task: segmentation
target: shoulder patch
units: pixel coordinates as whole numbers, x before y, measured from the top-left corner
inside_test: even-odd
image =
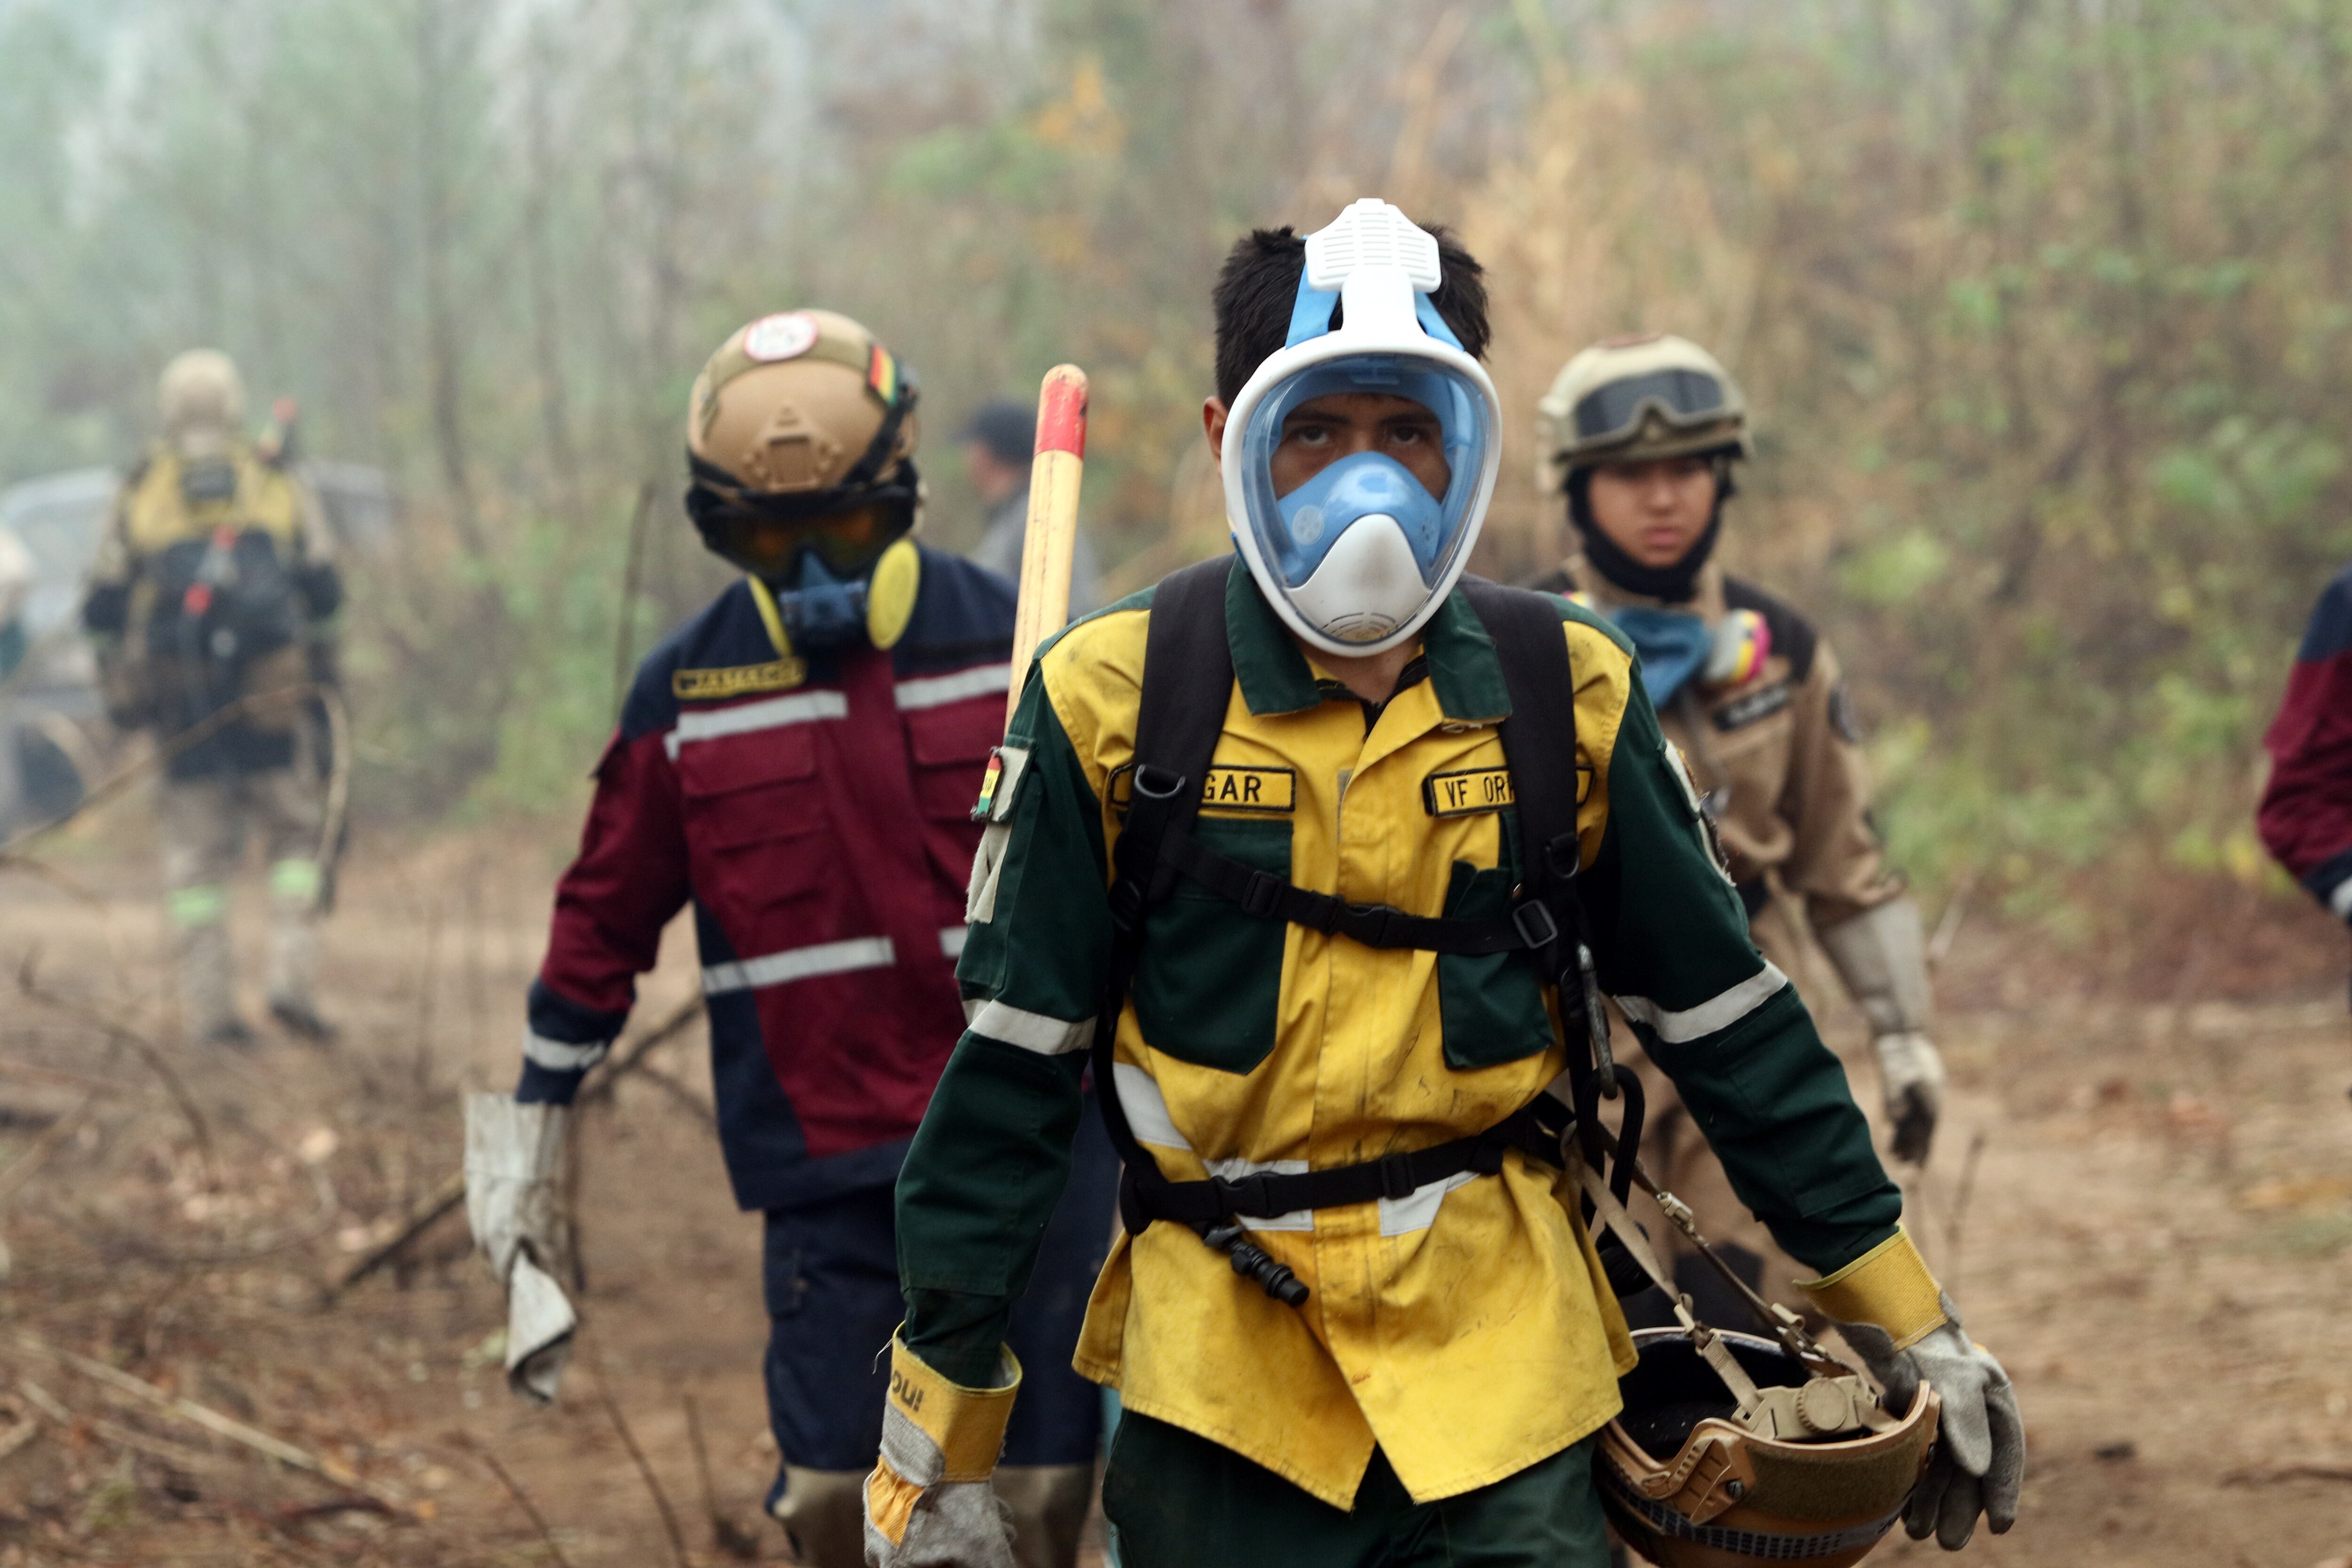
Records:
[[[761,664],[711,668],[678,668],[671,673],[671,692],[681,700],[714,700],[759,692],[783,690],[800,687],[807,679],[807,663],[795,656]]]
[[[1010,819],[1031,753],[1027,748],[999,746],[992,750],[983,776],[979,798],[971,813],[971,820],[1001,824]]]
[[[1741,579],[1727,575],[1724,579],[1724,598],[1727,608],[1751,610],[1762,616],[1769,630],[1772,653],[1790,661],[1792,679],[1800,684],[1809,676],[1820,641],[1818,630],[1790,604]]]

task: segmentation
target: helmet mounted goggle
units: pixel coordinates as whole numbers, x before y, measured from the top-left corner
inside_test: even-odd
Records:
[[[1579,443],[1600,445],[1633,437],[1647,418],[1655,417],[1675,430],[1693,429],[1735,417],[1740,411],[1719,378],[1695,368],[1667,367],[1615,380],[1592,389],[1575,404],[1571,417]]]
[[[1309,237],[1286,346],[1261,363],[1229,410],[1222,465],[1229,524],[1249,570],[1280,618],[1308,645],[1335,655],[1365,655],[1399,646],[1416,634],[1447,595],[1465,565],[1492,495],[1499,458],[1500,402],[1485,370],[1463,348],[1429,299],[1443,280],[1437,241],[1391,205],[1366,197]],[[1341,455],[1277,496],[1275,462],[1297,416],[1321,399],[1366,395],[1383,399],[1382,426],[1406,426],[1416,442],[1433,435],[1444,471],[1418,474],[1385,451],[1361,450]]]
[[[712,552],[764,581],[789,588],[798,580],[810,555],[819,558],[832,576],[857,576],[871,569],[887,548],[912,530],[922,497],[920,478],[911,454],[891,460],[920,394],[913,374],[877,342],[866,353],[866,392],[881,407],[882,416],[864,452],[835,483],[818,489],[781,491],[754,489],[736,475],[688,450],[690,483],[685,497],[686,510]]]

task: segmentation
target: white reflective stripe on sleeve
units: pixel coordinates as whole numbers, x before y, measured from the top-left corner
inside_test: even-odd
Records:
[[[718,709],[690,710],[681,714],[674,730],[664,739],[667,752],[674,761],[685,742],[706,740],[761,730],[846,717],[848,710],[845,694],[832,690],[812,690]]]
[[[1665,1010],[1645,996],[1621,996],[1614,999],[1629,1019],[1649,1026],[1664,1044],[1685,1043],[1729,1027],[1788,985],[1787,976],[1768,960],[1757,974],[1695,1007],[1683,1010]]]
[[[546,1070],[560,1072],[583,1071],[600,1062],[609,1052],[611,1041],[592,1042],[583,1044],[557,1041],[537,1035],[525,1027],[523,1051],[528,1060]]]
[[[960,958],[967,943],[969,929],[965,924],[940,928],[939,935],[940,951],[943,956],[952,960]]]
[[[890,966],[895,963],[895,952],[888,937],[871,937],[809,946],[749,959],[705,966],[702,973],[706,996],[767,987],[821,975]]]
[[[2340,919],[2352,920],[2352,876],[2348,876],[2337,884],[2329,896],[2327,902],[2330,909]]]
[[[999,1001],[990,1001],[971,1014],[969,1026],[971,1032],[1043,1055],[1061,1055],[1083,1048],[1092,1040],[1093,1020],[1067,1021],[1020,1009]]]
[[[978,667],[945,675],[918,678],[898,682],[895,688],[896,704],[902,711],[926,709],[992,693],[1000,695],[1009,690],[1012,672],[1009,662]]]
[[[1136,1139],[1141,1143],[1190,1152],[1192,1145],[1174,1125],[1160,1087],[1145,1070],[1130,1064],[1115,1062],[1113,1071],[1119,1102]],[[1231,1181],[1260,1172],[1286,1174],[1302,1174],[1310,1168],[1303,1159],[1260,1163],[1234,1157],[1205,1163],[1213,1174]],[[1312,1231],[1312,1211],[1298,1211],[1269,1218],[1244,1218],[1241,1223],[1250,1230]]]

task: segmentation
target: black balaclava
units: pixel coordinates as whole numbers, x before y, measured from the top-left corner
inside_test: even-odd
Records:
[[[1626,593],[1667,603],[1686,603],[1695,596],[1696,577],[1710,557],[1720,534],[1724,503],[1736,493],[1729,453],[1711,453],[1717,492],[1708,524],[1682,558],[1666,567],[1649,567],[1632,558],[1601,530],[1591,514],[1589,495],[1592,468],[1580,469],[1570,478],[1567,487],[1570,520],[1579,534],[1586,559],[1605,580]]]

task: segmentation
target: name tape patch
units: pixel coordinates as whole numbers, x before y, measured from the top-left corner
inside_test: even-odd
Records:
[[[1209,770],[1201,796],[1201,806],[1206,810],[1286,814],[1296,811],[1296,774],[1289,769],[1237,766],[1213,766]],[[1113,806],[1125,807],[1131,799],[1132,768],[1121,768],[1111,777],[1111,795]]]
[[[1423,780],[1423,790],[1426,810],[1432,817],[1451,817],[1501,810],[1515,804],[1515,795],[1507,768],[1498,767],[1435,773]]]
[[[1789,707],[1792,698],[1792,689],[1789,680],[1783,679],[1751,693],[1739,697],[1714,710],[1711,720],[1719,731],[1729,731],[1758,722]]]
[[[787,658],[763,664],[701,669],[677,669],[672,674],[673,694],[682,700],[712,700],[759,692],[789,689],[804,683],[807,672],[805,662],[798,658]]]

